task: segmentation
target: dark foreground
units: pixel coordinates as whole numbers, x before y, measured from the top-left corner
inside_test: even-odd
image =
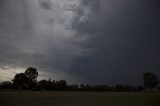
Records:
[[[116,92],[112,93],[108,92],[0,92],[0,106],[160,106],[160,93],[120,93]]]

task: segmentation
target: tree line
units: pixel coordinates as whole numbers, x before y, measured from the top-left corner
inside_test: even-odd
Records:
[[[38,73],[37,69],[32,67],[29,67],[24,73],[20,73],[16,74],[12,80],[13,81],[4,81],[0,83],[0,89],[5,89],[22,90],[27,90],[44,91],[140,91],[144,90],[153,91],[154,89],[159,90],[160,90],[160,86],[159,88],[158,85],[160,82],[158,78],[155,74],[148,72],[144,73],[143,76],[144,85],[142,86],[138,86],[122,85],[118,85],[118,84],[114,86],[100,85],[96,85],[80,84],[68,84],[66,80],[57,80],[47,79],[49,80],[43,79],[37,82]]]

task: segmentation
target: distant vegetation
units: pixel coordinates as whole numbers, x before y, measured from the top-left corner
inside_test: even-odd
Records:
[[[58,80],[58,81],[50,79],[47,80],[43,79],[44,80],[37,81],[38,73],[37,69],[32,67],[30,67],[23,73],[19,73],[15,75],[12,81],[4,81],[0,83],[0,89],[5,89],[22,90],[27,90],[44,91],[49,91],[47,90],[54,91],[141,91],[143,90],[152,91],[156,89],[157,91],[160,90],[160,89],[158,86],[159,82],[158,78],[155,74],[148,72],[144,73],[143,77],[144,85],[145,86],[136,86],[138,87],[127,85],[118,85],[112,86],[102,85],[98,85],[90,86],[92,85],[83,84],[77,85],[79,84],[67,84],[67,81],[65,80]]]

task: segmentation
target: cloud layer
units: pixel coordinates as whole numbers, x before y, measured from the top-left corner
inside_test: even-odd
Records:
[[[142,76],[145,71],[150,71],[159,75],[159,71],[160,67],[159,65],[160,56],[158,55],[160,52],[159,33],[160,35],[160,9],[158,5],[160,3],[156,0],[151,1],[147,0],[140,0],[142,1],[134,0],[129,1],[127,0],[120,0],[122,1],[114,0],[83,0],[82,5],[78,12],[77,17],[72,27],[81,35],[88,35],[90,39],[89,40],[87,46],[94,51],[89,56],[76,58],[72,66],[73,74],[85,79],[89,83],[100,83],[105,84],[103,83],[112,84],[118,83],[125,84],[142,84]],[[80,21],[83,16],[86,20],[82,22]],[[90,14],[85,15],[88,11]],[[86,12],[82,10],[85,8]]]
[[[40,71],[40,78],[51,77],[58,79],[66,79],[72,82],[77,81],[96,84],[95,83],[109,84],[122,83],[141,84],[140,80],[143,72],[150,71],[158,74],[160,68],[159,64],[160,56],[159,36],[160,32],[160,9],[158,4],[160,4],[158,0],[129,0],[120,0],[122,1],[114,0],[22,0],[1,0],[0,5],[0,68],[1,79],[9,78],[13,77],[13,73],[16,73],[15,69],[24,71],[29,66],[37,67]]]
[[[76,32],[73,30],[71,28],[72,21],[75,14],[75,10],[79,4],[79,0],[33,0],[22,0],[24,1],[18,0],[13,1],[9,0],[5,1],[1,1],[2,6],[0,14],[1,14],[0,19],[0,25],[1,23],[0,31],[1,55],[0,57],[2,65],[10,67],[10,66],[21,67],[33,66],[37,67],[41,70],[50,71],[54,73],[54,71],[61,71],[60,73],[66,73],[62,71],[66,71],[70,67],[70,63],[74,57],[81,55],[86,55],[88,51],[83,46],[87,39],[84,37],[76,36]]]

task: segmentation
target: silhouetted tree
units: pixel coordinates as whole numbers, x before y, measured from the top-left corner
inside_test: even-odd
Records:
[[[38,82],[38,89],[41,90],[48,90],[48,81],[46,80],[41,80],[39,81]]]
[[[92,89],[95,91],[112,91],[112,88],[106,85],[95,85]]]
[[[37,83],[38,72],[36,68],[30,67],[29,67],[24,73],[27,78],[27,81],[28,89],[34,89]]]
[[[48,86],[48,90],[53,90],[54,88],[53,83],[50,77],[49,80],[47,82]]]
[[[8,81],[4,81],[0,83],[0,89],[13,89],[13,85],[12,82]]]
[[[66,80],[58,80],[60,81],[56,81],[56,85],[58,90],[65,90],[67,88],[67,84]]]
[[[23,73],[16,74],[13,80],[13,86],[14,84],[15,88],[20,89],[32,89],[32,91],[35,87],[37,83],[38,72],[36,68],[30,67]]]
[[[73,85],[68,85],[67,90],[73,91],[77,91],[80,90],[78,85],[76,84],[71,84]]]
[[[38,73],[37,69],[32,67],[29,67],[24,73],[28,79],[29,79],[36,82],[37,81]]]
[[[38,81],[38,83],[36,89],[41,90],[66,90],[67,88],[67,82],[64,80],[55,81],[55,80],[52,81],[51,79],[47,80],[43,80],[45,79]]]
[[[144,85],[145,88],[153,90],[151,89],[155,87],[156,87],[158,83],[158,77],[154,74],[149,72],[145,72],[147,73],[144,73],[143,77]]]
[[[96,86],[84,84],[80,84],[80,87],[78,84],[74,84],[68,85],[66,80],[57,80],[59,81],[49,79],[47,80],[44,79],[37,82],[38,72],[36,68],[30,67],[23,73],[19,73],[15,75],[12,81],[13,81],[13,83],[8,81],[1,82],[0,85],[0,89],[10,89],[14,88],[18,89],[41,90],[62,90],[79,91],[140,91],[144,88],[140,86],[138,87],[127,85],[117,85],[113,86],[101,85],[94,85]],[[157,86],[159,84],[158,78],[155,74],[147,72],[148,73],[144,73],[143,77],[144,83],[145,88],[151,89],[155,87],[159,88],[160,90],[160,87]]]
[[[55,83],[53,83],[51,79],[47,80],[42,80],[38,82],[38,87],[39,85],[40,90],[55,90],[56,86],[55,87]]]
[[[57,90],[56,81],[54,79],[52,82],[52,90]]]
[[[28,79],[24,73],[18,73],[20,74],[16,74],[13,80],[12,79],[14,87],[18,89],[24,89],[28,88],[28,83],[27,85]]]

